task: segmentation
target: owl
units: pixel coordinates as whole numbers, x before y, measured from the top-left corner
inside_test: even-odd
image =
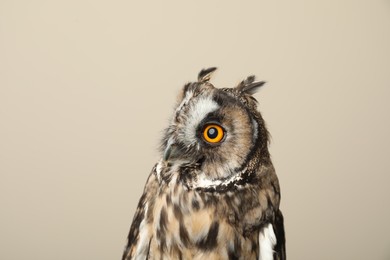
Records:
[[[250,76],[233,88],[215,88],[209,79],[216,68],[211,68],[200,71],[197,82],[187,83],[181,91],[172,117],[162,139],[161,150],[161,158],[153,168],[148,178],[133,219],[122,259],[243,259],[282,260],[286,258],[283,216],[279,208],[280,202],[280,193],[279,182],[273,166],[268,148],[269,135],[262,117],[257,108],[257,100],[252,96],[265,82],[256,82],[254,76]]]

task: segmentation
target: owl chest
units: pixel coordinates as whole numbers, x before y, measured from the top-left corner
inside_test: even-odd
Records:
[[[206,257],[213,259],[227,259],[231,256],[239,253],[243,256],[256,256],[258,249],[258,232],[253,232],[250,236],[245,235],[240,220],[236,218],[235,208],[220,197],[186,190],[183,186],[176,186],[166,188],[159,193],[154,203],[153,212],[152,238],[150,246],[156,257],[161,256],[165,256],[170,259],[177,259],[181,257],[184,259],[196,259],[197,256]]]
[[[197,193],[185,191],[182,187],[176,187],[173,189],[166,189],[158,195],[153,211],[153,231],[157,244],[162,248],[166,247],[168,248],[177,246],[181,248],[190,247],[194,245],[199,244],[209,235],[210,239],[216,241],[219,232],[220,219],[215,217],[215,207],[205,207],[201,198]]]

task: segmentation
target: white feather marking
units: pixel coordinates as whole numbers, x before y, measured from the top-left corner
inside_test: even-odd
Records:
[[[156,168],[156,172],[157,178],[160,183],[161,180],[161,172],[163,165],[163,160],[161,159],[157,164]]]
[[[253,133],[253,143],[255,143],[258,137],[258,123],[253,119],[252,118]]]
[[[260,252],[259,260],[273,260],[274,247],[276,244],[276,237],[273,228],[272,224],[267,224],[269,225],[262,229],[259,236]]]
[[[202,176],[202,177],[198,179],[196,187],[199,188],[209,188],[211,187],[220,185],[223,182],[220,180],[215,180],[204,178],[204,176]]]
[[[233,183],[240,181],[242,178],[242,174],[245,173],[246,169],[246,168],[240,172],[234,175],[227,179],[210,179],[204,174],[200,174],[198,179],[195,185],[193,185],[197,188],[215,188],[219,186],[227,186]]]
[[[208,114],[218,109],[219,105],[209,97],[200,97],[196,104],[190,108],[190,112],[189,110],[188,115],[187,125],[185,128],[185,138],[182,140],[190,140],[190,143],[195,143],[196,141],[196,130],[198,126],[201,122],[206,116]]]

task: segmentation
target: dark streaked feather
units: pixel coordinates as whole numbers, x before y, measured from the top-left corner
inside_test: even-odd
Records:
[[[277,243],[275,246],[274,251],[274,259],[277,260],[286,260],[285,238],[284,223],[284,221],[282,213],[279,209],[275,214],[275,219],[273,225]]]
[[[131,259],[133,254],[137,247],[140,247],[139,241],[140,229],[140,225],[143,220],[150,222],[152,217],[148,211],[147,215],[145,211],[146,204],[150,204],[154,199],[154,197],[157,192],[158,183],[155,174],[156,169],[155,166],[149,176],[144,189],[144,192],[139,201],[130,229],[128,236],[128,240],[122,257],[123,260],[127,259]],[[149,242],[148,249],[149,251],[151,238],[148,239]]]
[[[251,75],[244,80],[239,83],[235,88],[238,91],[247,94],[252,95],[257,92],[258,89],[266,83],[267,82],[263,81],[255,82],[255,76]]]
[[[215,67],[210,67],[212,68],[203,69],[199,72],[198,77],[198,81],[201,82],[205,82],[209,81],[213,73],[214,72],[215,72],[217,68]]]

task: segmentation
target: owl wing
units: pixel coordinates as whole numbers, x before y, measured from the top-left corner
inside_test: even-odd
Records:
[[[150,240],[152,235],[149,231],[148,225],[151,225],[151,216],[148,211],[148,209],[152,208],[159,185],[156,175],[156,167],[154,167],[146,183],[143,194],[140,199],[138,204],[128,236],[127,243],[125,247],[123,255],[121,260],[127,260],[135,258],[136,256],[140,256],[144,255],[146,260],[149,253]]]
[[[284,221],[282,213],[279,209],[275,215],[275,219],[273,225],[275,235],[276,239],[276,244],[274,248],[274,260],[286,260],[285,238],[284,223]]]
[[[259,260],[286,260],[285,243],[285,236],[284,231],[283,216],[280,210],[275,213],[275,217],[273,222],[267,224],[260,230],[259,239],[259,245],[260,249],[259,256]]]

